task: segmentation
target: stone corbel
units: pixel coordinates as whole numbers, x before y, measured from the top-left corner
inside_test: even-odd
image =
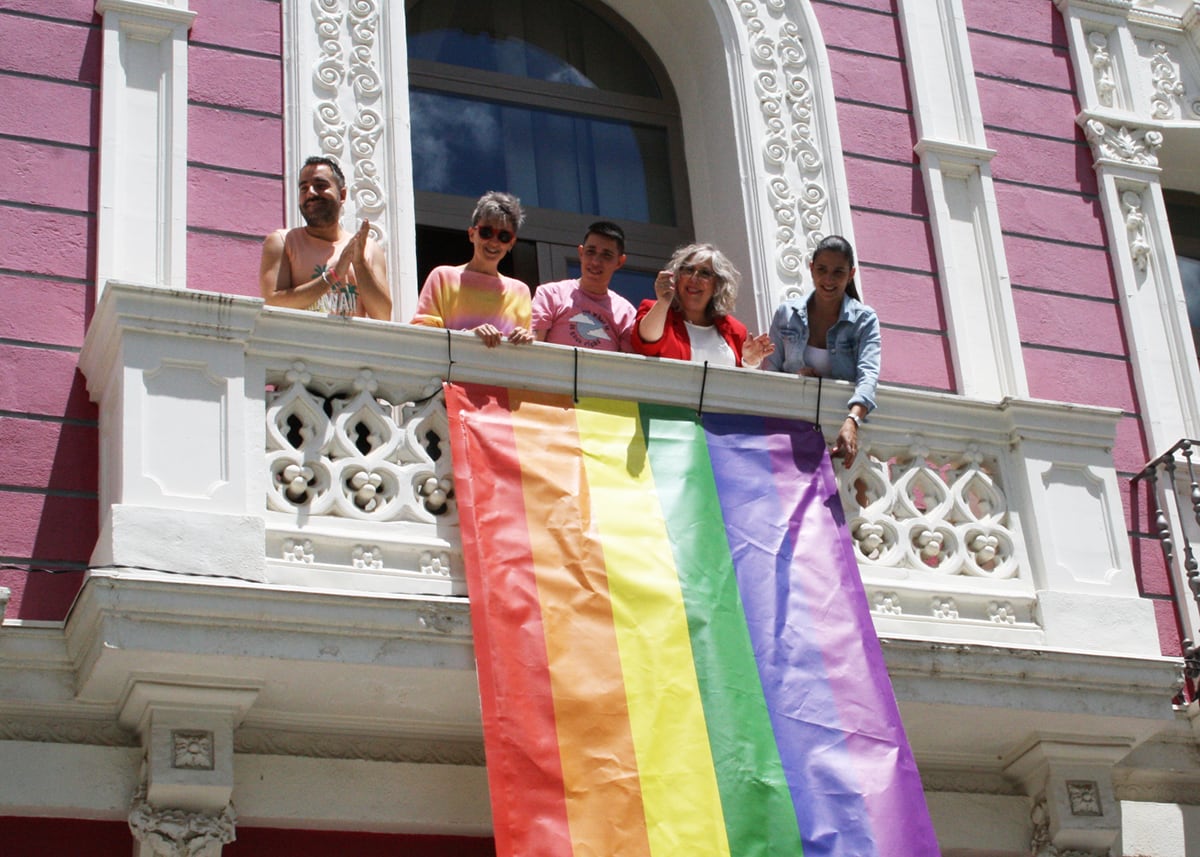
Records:
[[[1156,172],[1160,172],[1157,153],[1163,142],[1162,132],[1156,128],[1116,122],[1085,113],[1080,115],[1079,120],[1092,147],[1097,166],[1112,166],[1133,167]]]
[[[1005,773],[1022,784],[1025,791],[1034,800],[1031,812],[1032,836],[1030,848],[1034,857],[1102,857],[1109,854],[1121,832],[1120,805],[1116,798],[1112,781],[1112,768],[1131,751],[1133,742],[1116,742],[1109,744],[1085,744],[1064,740],[1039,739],[1007,765]]]
[[[118,718],[122,726],[138,731],[145,751],[144,780],[132,802],[129,818],[130,828],[139,843],[139,857],[218,857],[224,844],[235,839],[236,814],[231,801],[234,782],[233,733],[257,697],[257,689],[242,687],[208,687],[133,680]]]

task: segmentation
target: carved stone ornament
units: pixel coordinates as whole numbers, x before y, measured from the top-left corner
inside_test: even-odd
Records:
[[[146,788],[142,787],[135,793],[128,820],[132,835],[157,857],[219,857],[223,845],[235,840],[236,813],[231,803],[217,815],[174,809],[159,809],[146,802]]]
[[[1114,161],[1133,166],[1150,167],[1158,167],[1157,150],[1161,147],[1163,140],[1161,132],[1152,129],[1130,128],[1124,126],[1117,128],[1107,125],[1099,119],[1092,118],[1087,121],[1084,127],[1086,135],[1098,159]]]
[[[1101,805],[1098,784],[1093,781],[1067,781],[1065,784],[1071,809],[1073,815],[1083,817],[1102,817],[1104,813]]]
[[[172,744],[171,768],[190,770],[214,770],[214,736],[212,732],[204,731],[189,731],[180,730],[171,732]]]
[[[1021,576],[1016,553],[1017,537],[1010,526],[1007,498],[1000,480],[996,454],[985,454],[975,443],[956,450],[934,452],[916,435],[907,448],[866,447],[849,471],[838,470],[839,490],[848,518],[850,532],[860,559],[875,565],[947,575],[959,575],[995,579],[1008,579]],[[942,617],[957,616],[957,609],[951,606]],[[887,609],[876,603],[877,613],[900,612]]]
[[[1124,216],[1131,255],[1135,265],[1139,271],[1145,271],[1148,267],[1151,249],[1147,236],[1145,217],[1142,206],[1142,197],[1139,192],[1132,190],[1126,190],[1121,195],[1121,206]]]
[[[455,522],[457,514],[449,456],[445,454],[449,429],[442,397],[410,398],[410,393],[385,389],[370,369],[361,369],[353,379],[316,379],[300,361],[271,379],[266,418],[266,465],[269,475],[268,508],[289,513],[301,509],[306,517],[331,516],[374,521]],[[355,568],[378,569],[385,565],[380,546],[359,543],[347,561]],[[313,563],[313,545],[308,540],[290,539],[283,544],[283,558],[289,562]]]
[[[320,55],[312,68],[312,84],[317,100],[312,119],[322,153],[341,160],[348,179],[348,195],[354,204],[356,216],[370,218],[372,237],[384,244],[387,230],[382,227],[388,205],[377,158],[384,130],[378,39],[381,9],[378,0],[312,0],[312,16]]]
[[[1050,815],[1046,796],[1044,792],[1034,801],[1031,811],[1032,833],[1030,851],[1033,857],[1107,857],[1108,852],[1097,852],[1069,849],[1060,849],[1053,844],[1050,834]]]
[[[1100,104],[1107,107],[1114,106],[1116,88],[1111,55],[1108,45],[1108,35],[1099,31],[1093,31],[1086,36],[1091,55],[1091,63],[1094,71],[1097,94]]]
[[[1170,119],[1176,116],[1176,106],[1185,96],[1185,88],[1180,78],[1176,65],[1170,55],[1168,46],[1160,41],[1153,44],[1154,53],[1150,60],[1151,72],[1154,89],[1154,94],[1151,99],[1153,118],[1158,119]]]
[[[755,99],[765,128],[760,151],[768,178],[766,189],[775,220],[775,266],[789,294],[797,290],[808,256],[823,237],[829,206],[829,192],[826,186],[826,163],[815,119],[817,113],[809,52],[800,27],[789,17],[789,4],[781,0],[741,0],[736,4],[750,48]]]

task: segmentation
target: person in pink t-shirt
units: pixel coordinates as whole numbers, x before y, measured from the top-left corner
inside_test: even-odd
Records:
[[[459,330],[472,330],[490,349],[505,339],[512,343],[521,344],[534,341],[530,329],[531,299],[528,285],[499,273],[498,264],[516,245],[517,232],[524,218],[518,198],[506,193],[490,191],[477,201],[468,235],[474,249],[472,258],[467,264],[456,266],[440,266],[431,271],[422,287],[412,324]]]
[[[386,261],[383,249],[369,234],[370,224],[365,219],[357,232],[352,233],[341,227],[340,220],[347,193],[344,176],[336,161],[326,156],[312,156],[305,161],[299,176],[299,203],[305,226],[289,230],[281,229],[269,234],[263,244],[260,266],[260,292],[267,305],[304,309],[336,315],[391,319],[392,302],[388,287]]]
[[[624,232],[618,224],[600,220],[589,227],[583,243],[578,246],[580,277],[576,280],[566,280],[543,284],[537,288],[532,301],[532,318],[534,334],[538,340],[559,344],[600,350],[632,352],[631,334],[636,312],[630,301],[609,289],[612,276],[625,263]]]

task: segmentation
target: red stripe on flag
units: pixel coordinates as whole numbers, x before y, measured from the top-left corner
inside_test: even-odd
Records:
[[[507,391],[497,388],[445,386],[447,409],[459,413],[458,430],[450,432],[477,665],[497,857],[540,854],[555,857],[572,854],[546,648],[521,484],[520,465],[508,410]],[[527,633],[517,635],[493,633],[507,626],[524,627]],[[487,462],[487,473],[471,473],[473,462]],[[519,735],[520,744],[508,739]]]

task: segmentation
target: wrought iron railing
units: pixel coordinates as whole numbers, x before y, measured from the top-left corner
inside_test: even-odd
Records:
[[[1200,440],[1181,439],[1168,450],[1150,461],[1130,482],[1135,493],[1138,482],[1144,482],[1150,489],[1147,493],[1152,504],[1154,533],[1162,548],[1171,590],[1182,635],[1185,681],[1182,693],[1185,701],[1189,702],[1197,698],[1200,691],[1200,648],[1195,639],[1193,609],[1200,609],[1200,570],[1195,543],[1200,542],[1200,464],[1194,460],[1200,445]],[[1181,583],[1187,587],[1187,593],[1181,593]]]

